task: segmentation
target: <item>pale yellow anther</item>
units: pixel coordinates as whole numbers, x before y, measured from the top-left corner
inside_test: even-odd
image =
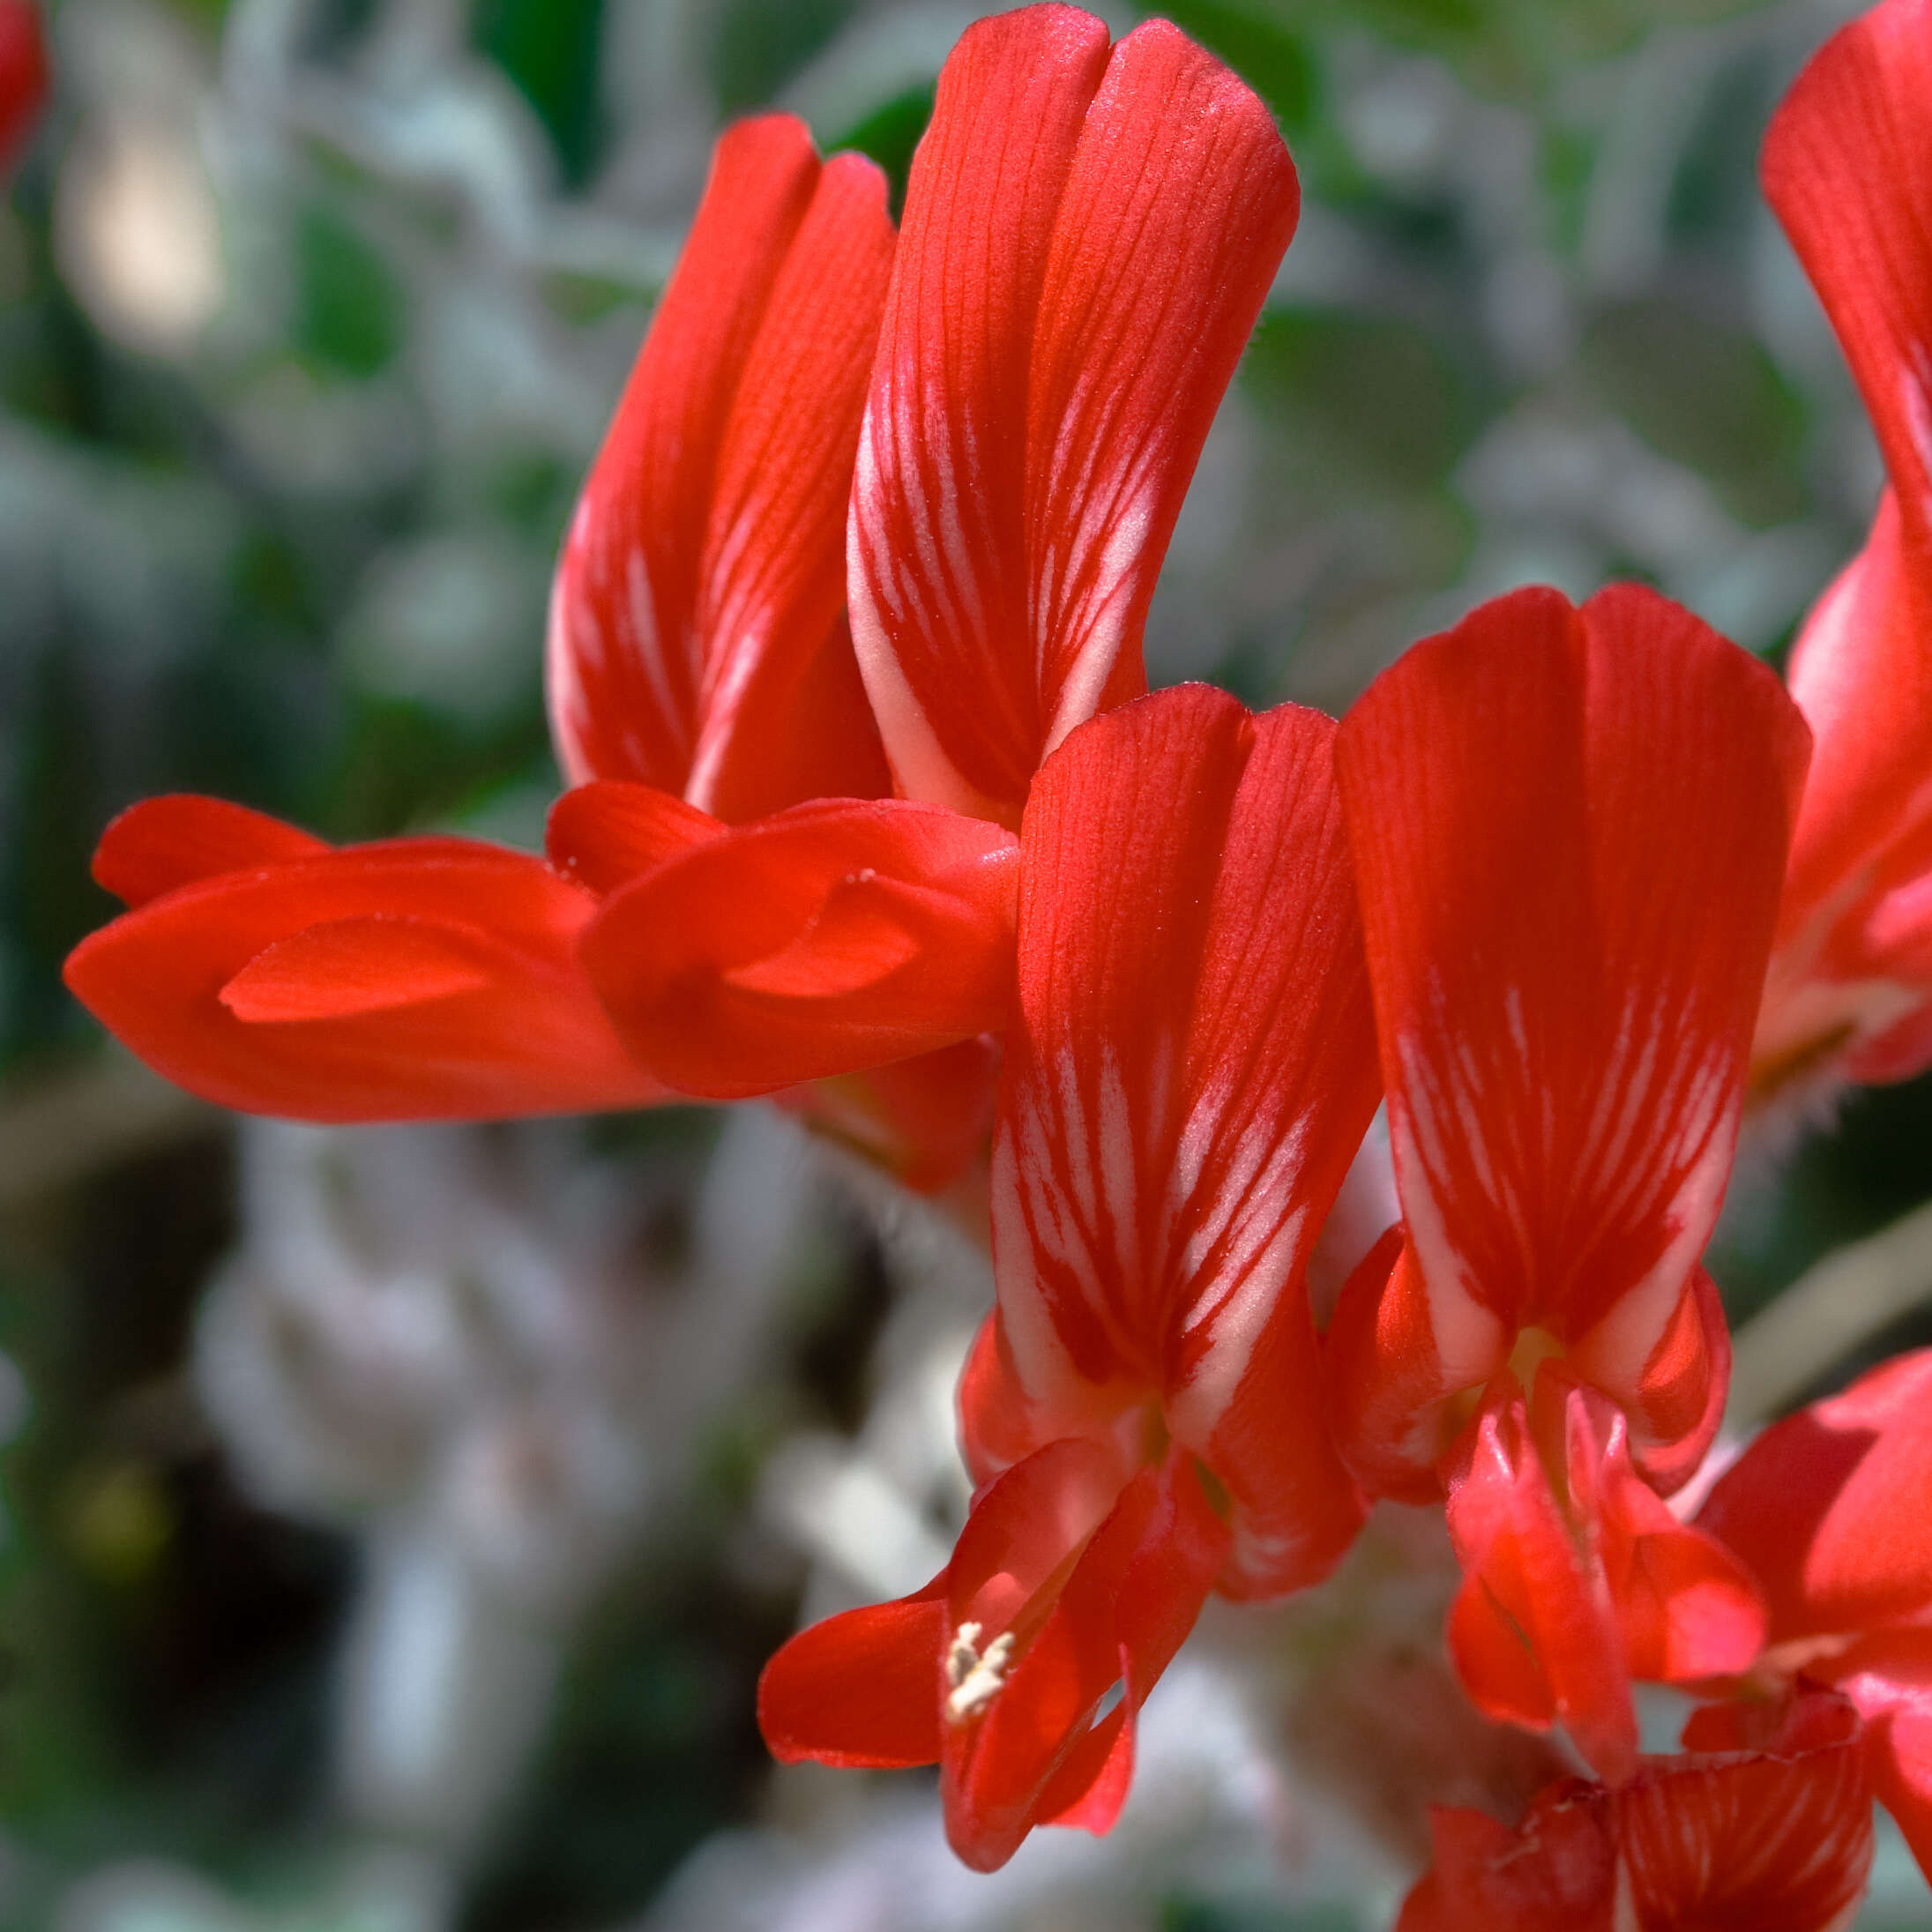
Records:
[[[981,1623],[969,1621],[959,1625],[948,1648],[945,1661],[946,1678],[951,1690],[944,1708],[948,1719],[962,1722],[984,1709],[1003,1685],[1004,1675],[1015,1646],[1011,1631],[995,1637],[981,1655],[977,1647],[981,1630]]]

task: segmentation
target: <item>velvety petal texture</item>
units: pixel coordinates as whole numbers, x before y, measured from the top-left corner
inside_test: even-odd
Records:
[[[468,840],[426,837],[335,850],[285,824],[216,801],[168,796],[132,808],[102,838],[101,883],[126,893],[132,909],[77,947],[64,969],[68,988],[125,1044],[166,1077],[205,1099],[244,1111],[328,1122],[490,1117],[641,1105],[664,1097],[665,1088],[625,1051],[577,964],[576,941],[595,911],[596,900],[535,858]]]
[[[1037,779],[1023,826],[1018,1017],[1009,1033],[994,1162],[994,1244],[1001,1333],[1012,1389],[997,1405],[1036,1433],[1107,1432],[1145,1411],[1202,1458],[1231,1495],[1236,1541],[1227,1586],[1240,1593],[1274,1594],[1321,1575],[1354,1533],[1361,1505],[1326,1437],[1305,1279],[1307,1255],[1374,1110],[1378,1089],[1359,928],[1331,767],[1332,721],[1291,705],[1257,717],[1218,690],[1187,685],[1139,700],[1075,732]]]
[[[1224,1556],[1227,1536],[1184,1451],[1138,1469],[1092,1442],[1055,1443],[1009,1471],[979,1497],[946,1570],[914,1598],[837,1615],[794,1637],[768,1664],[759,1689],[760,1727],[777,1757],[849,1765],[939,1762],[948,1839],[966,1863],[984,1871],[1003,1865],[1035,1824],[1059,1822],[1104,1832],[1113,1823],[1130,1778],[1134,1719],[1192,1624]],[[1121,1697],[1103,1716],[1100,1707],[1117,1687]]]
[[[1751,1723],[1721,1712],[1697,1753],[1647,1759],[1636,1779],[1616,1792],[1574,1779],[1543,1792],[1515,1830],[1476,1812],[1443,1809],[1431,1815],[1436,1864],[1406,1902],[1396,1932],[1846,1932],[1863,1896],[1873,1854],[1871,1807],[1855,1712],[1831,1694],[1810,1690]]]
[[[1431,1353],[1438,1397],[1480,1382],[1501,1367],[1524,1331],[1539,1330],[1631,1414],[1639,1458],[1715,1421],[1711,1361],[1696,1359],[1708,1324],[1688,1296],[1729,1174],[1748,1056],[1809,740],[1801,720],[1768,669],[1652,591],[1620,586],[1575,609],[1555,591],[1522,591],[1482,607],[1454,631],[1419,645],[1374,683],[1340,728],[1336,765],[1361,890],[1398,1182],[1415,1272],[1404,1282],[1413,1305],[1399,1321],[1337,1312],[1336,1332],[1370,1357],[1336,1369],[1359,1397],[1349,1429],[1363,1466],[1397,1451],[1414,1414],[1382,1414],[1370,1435],[1369,1398],[1386,1381],[1426,1399]]]
[[[1081,720],[1144,690],[1139,634],[1162,556],[1207,430],[1295,224],[1299,204],[1295,172],[1264,106],[1235,76],[1164,21],[1148,21],[1112,48],[1099,19],[1056,4],[996,16],[970,26],[943,69],[932,121],[915,157],[861,443],[850,525],[850,608],[858,656],[901,792],[1015,824],[1040,762]]]
[[[739,123],[719,140],[705,194],[578,507],[553,588],[547,665],[551,712],[560,758],[571,778],[643,781],[735,822],[817,795],[872,796],[891,788],[844,623],[844,525],[859,425],[894,245],[882,174],[851,153],[821,165],[802,123],[779,114]]]
[[[679,1091],[715,1099],[742,1098],[933,1052],[1004,1026],[1011,1005],[1018,844],[1000,826],[923,804],[890,801],[817,801],[691,844],[678,856],[642,874],[608,899],[580,943],[583,963],[632,1052]],[[573,852],[608,852],[634,826],[634,802],[620,792],[574,805],[566,832]]]

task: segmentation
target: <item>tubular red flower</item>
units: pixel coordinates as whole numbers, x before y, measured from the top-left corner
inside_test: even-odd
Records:
[[[943,70],[932,123],[915,158],[865,419],[850,521],[850,603],[858,655],[901,792],[1015,824],[1040,762],[1080,720],[1145,690],[1139,633],[1162,556],[1208,428],[1294,228],[1300,203],[1294,168],[1264,106],[1238,79],[1163,20],[1147,22],[1111,49],[1102,23],[1068,5],[1038,5],[976,23]]]
[[[1320,1413],[1317,1359],[1304,1280],[1308,1253],[1376,1106],[1376,1081],[1358,925],[1331,768],[1331,720],[1289,705],[1255,718],[1223,694],[1190,685],[1145,698],[1078,730],[1036,780],[1023,831],[1018,1015],[1008,1035],[994,1162],[994,1244],[999,1328],[977,1353],[964,1396],[968,1453],[981,1472],[1055,1435],[1133,1431],[1149,1413],[1209,1467],[1228,1492],[1235,1541],[1224,1587],[1237,1594],[1275,1595],[1324,1574],[1359,1526],[1360,1498],[1334,1457]]]
[[[1367,1479],[1387,1487],[1394,1463],[1422,1484],[1457,1423],[1446,1400],[1499,1371],[1520,1340],[1558,1352],[1629,1414],[1637,1465],[1656,1481],[1682,1480],[1716,1425],[1727,1361],[1716,1305],[1697,1287],[1696,1261],[1714,1222],[1735,1140],[1748,1048],[1807,750],[1804,726],[1766,668],[1652,592],[1621,586],[1574,610],[1555,592],[1521,592],[1481,608],[1453,632],[1419,645],[1373,685],[1341,727],[1336,763],[1360,884],[1409,1264],[1391,1276],[1386,1251],[1346,1287],[1330,1332],[1334,1399],[1346,1451]]]
[[[1922,885],[1932,869],[1932,0],[1887,0],[1825,43],[1774,116],[1763,153],[1764,187],[1828,310],[1878,434],[1891,483],[1865,548],[1818,603],[1793,652],[1789,685],[1816,736],[1816,753],[1794,844],[1778,946],[1756,1049],[1755,1080],[1765,1093],[1823,1065],[1856,1080],[1902,1078],[1932,1061],[1932,956]]]
[[[1130,1780],[1135,1716],[1191,1626],[1223,1558],[1228,1539],[1184,1451],[1138,1468],[1093,1443],[1064,1440],[1047,1446],[1003,1475],[980,1496],[947,1569],[914,1597],[835,1616],[794,1637],[768,1664],[759,1688],[759,1720],[769,1746],[781,1760],[879,1766],[940,1763],[948,1839],[961,1859],[981,1871],[1003,1865],[1035,1824],[1066,1823],[1102,1833],[1111,1827]]]
[[[1514,1831],[1476,1811],[1439,1810],[1432,1816],[1436,1865],[1406,1899],[1396,1932],[1470,1932],[1487,1926],[1518,1932],[1845,1932],[1867,1885],[1873,1849],[1870,1801],[1854,1711],[1830,1693],[1810,1690],[1751,1723],[1732,1711],[1690,1729],[1700,1749],[1677,1757],[1648,1758],[1633,1781],[1615,1792],[1576,1779],[1545,1791]]]
[[[894,243],[880,171],[853,153],[819,163],[804,125],[788,116],[768,116],[735,125],[722,137],[685,252],[661,301],[579,504],[553,586],[548,659],[549,700],[560,759],[571,778],[641,780],[735,822],[818,795],[872,796],[891,789],[842,615],[844,518],[860,419]]]
[[[96,858],[96,877],[132,909],[82,944],[66,962],[66,984],[101,1021],[162,1074],[207,1100],[243,1110],[332,1122],[482,1117],[648,1104],[666,1090],[626,1053],[576,964],[575,943],[597,902],[534,858],[471,841],[430,837],[334,850],[293,827],[215,800],[164,796],[134,807],[108,828]]]
[[[1803,1671],[1841,1690],[1864,1715],[1876,1794],[1899,1823],[1922,1868],[1932,1876],[1932,1351],[1921,1351],[1884,1365],[1846,1390],[1765,1429],[1714,1487],[1697,1518],[1698,1525],[1734,1551],[1759,1579],[1770,1607],[1769,1649],[1759,1675]]]

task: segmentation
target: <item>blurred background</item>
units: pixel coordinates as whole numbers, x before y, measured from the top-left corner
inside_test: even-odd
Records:
[[[772,1770],[752,1722],[756,1670],[801,1616],[915,1586],[943,1561],[966,1498],[951,1446],[951,1384],[989,1288],[973,1244],[758,1108],[466,1130],[325,1131],[234,1121],[167,1091],[108,1048],[58,985],[63,951],[113,909],[86,869],[107,818],[148,792],[213,790],[342,839],[446,827],[534,847],[556,780],[541,707],[541,613],[556,541],[728,117],[772,102],[903,177],[946,48],[979,9],[929,0],[59,0],[46,13],[57,87],[0,205],[0,1927],[73,1932],[896,1932],[902,1928],[1366,1932],[1386,1923],[1415,1857],[1414,1744],[1376,1746],[1378,1714],[1431,1710],[1429,1567],[1388,1529],[1322,1606],[1209,1618],[1151,1707],[1138,1789],[1113,1840],[1042,1832],[993,1881],[951,1864],[928,1781]],[[1276,112],[1302,170],[1304,220],[1204,458],[1151,620],[1151,672],[1339,709],[1406,643],[1511,585],[1645,578],[1772,658],[1863,532],[1878,460],[1824,321],[1755,189],[1764,118],[1803,57],[1852,8],[1831,0],[1179,0],[1163,10],[1243,73]],[[1735,1187],[1716,1259],[1762,1414],[1932,1332],[1932,1089],[1921,1081],[1760,1137]],[[1932,1926],[1902,1849],[1888,1839],[1867,1926]],[[1820,1288],[1861,1270],[1884,1289],[1859,1332],[1806,1327]],[[1753,1354],[1749,1318],[1777,1302],[1785,1339]]]

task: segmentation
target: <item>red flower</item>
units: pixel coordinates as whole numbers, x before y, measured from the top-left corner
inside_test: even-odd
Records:
[[[577,948],[603,892],[726,830],[681,793],[721,809],[766,809],[832,787],[880,790],[886,776],[839,613],[844,514],[861,407],[893,241],[879,171],[854,155],[820,166],[802,123],[770,116],[726,133],[685,254],[666,292],[572,530],[553,601],[551,692],[561,753],[571,768],[650,781],[603,787],[600,830],[567,800],[558,826],[565,868],[465,840],[411,839],[333,852],[297,830],[211,800],[151,800],[115,822],[96,855],[96,875],[134,909],[76,949],[67,984],[125,1043],[183,1086],[240,1109],[334,1121],[474,1116],[639,1104],[665,1095],[666,1085],[619,1041],[578,964]]]
[[[1337,768],[1361,890],[1404,1235],[1386,1237],[1345,1288],[1327,1336],[1330,1399],[1345,1455],[1371,1490],[1422,1501],[1446,1488],[1467,1586],[1457,1613],[1458,1658],[1479,1708],[1530,1724],[1562,1718],[1607,1776],[1627,1773],[1636,1753],[1626,1670],[1681,1677],[1736,1667],[1759,1627],[1749,1582],[1655,1502],[1690,1474],[1716,1428],[1728,1370],[1728,1342],[1714,1294],[1697,1263],[1719,1208],[1736,1132],[1749,1041],[1807,749],[1802,724],[1768,670],[1654,593],[1625,586],[1574,610],[1555,592],[1522,592],[1481,608],[1455,631],[1417,646],[1373,685],[1340,729]],[[1617,1549],[1634,1540],[1664,1600],[1636,1610],[1617,1601]]]
[[[1396,1932],[1846,1932],[1863,1895],[1873,1853],[1870,1796],[1859,1746],[1857,1715],[1839,1698],[1811,1690],[1764,1713],[1701,1712],[1686,1734],[1699,1748],[1681,1757],[1646,1758],[1634,1779],[1615,1792],[1576,1779],[1543,1792],[1514,1831],[1476,1811],[1439,1810],[1431,1816],[1436,1864],[1406,1899]]]
[[[963,37],[941,77],[932,123],[915,160],[867,410],[853,504],[850,594],[857,652],[901,791],[1015,825],[1041,760],[1081,720],[1144,690],[1139,631],[1169,535],[1207,430],[1295,225],[1300,203],[1295,173],[1264,107],[1242,82],[1164,20],[1148,21],[1110,50],[1103,23],[1068,5],[1041,5],[979,22]]]
[[[1790,688],[1816,736],[1813,767],[1794,843],[1777,945],[1754,1053],[1754,1081],[1765,1091],[1822,1066],[1857,1081],[1900,1079],[1932,1063],[1932,0],[1888,0],[1831,39],[1808,67],[1775,116],[1763,152],[1764,186],[1825,305],[1871,414],[1891,481],[1866,547],[1813,610],[1791,657]]]
[[[34,0],[0,0],[0,170],[10,166],[22,149],[44,103],[50,80],[39,8]]]
[[[1264,106],[1234,76],[1163,21],[1148,22],[1110,50],[1102,23],[1068,6],[1040,5],[976,23],[948,59],[914,168],[865,417],[851,512],[849,594],[859,657],[902,794],[1015,825],[1040,759],[1082,720],[1145,689],[1138,633],[1163,551],[1206,431],[1288,239],[1299,208],[1294,170]],[[782,816],[629,886],[600,918],[585,956],[609,1011],[640,1057],[688,1092],[731,1098],[870,1066],[1000,1024],[1012,948],[1000,854],[985,827],[949,833],[930,874],[914,863],[937,837],[932,807],[899,803],[864,817]],[[730,909],[765,896],[755,934]]]
[[[1797,1670],[1837,1687],[1863,1713],[1875,1794],[1898,1821],[1922,1869],[1932,1876],[1932,1351],[1921,1351],[1884,1365],[1845,1391],[1765,1429],[1715,1486],[1697,1521],[1736,1553],[1761,1581],[1770,1610],[1768,1648],[1756,1675],[1775,1678]]]
[[[914,1599],[832,1619],[792,1640],[767,1668],[760,1719],[777,1754],[841,1764],[942,1762],[950,1838],[969,1864],[999,1865],[1036,1822],[1111,1824],[1130,1772],[1133,1715],[1216,1583],[1237,1596],[1279,1594],[1324,1575],[1359,1526],[1361,1503],[1324,1435],[1304,1272],[1309,1249],[1376,1102],[1370,1019],[1325,718],[1288,706],[1256,719],[1220,692],[1188,686],[1143,699],[1078,730],[1038,775],[1023,820],[1018,1013],[1008,1039],[995,1154],[994,1245],[999,1307],[970,1361],[960,1397],[967,1455],[984,1488],[948,1570]]]

